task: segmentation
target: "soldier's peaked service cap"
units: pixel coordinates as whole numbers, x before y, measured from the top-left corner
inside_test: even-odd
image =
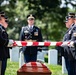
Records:
[[[27,14],[27,19],[35,19],[35,16],[33,14],[29,14],[28,16]]]

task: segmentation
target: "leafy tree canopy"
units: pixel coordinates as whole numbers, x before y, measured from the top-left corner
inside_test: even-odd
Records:
[[[75,2],[75,0],[71,1],[73,0],[64,0],[65,2],[63,7],[61,7],[62,1],[63,0],[0,0],[0,10],[2,10],[6,12],[6,15],[8,15],[9,21],[9,25],[7,29],[7,30],[9,34],[9,38],[13,38],[12,39],[18,40],[19,38],[20,31],[22,26],[27,25],[27,24],[26,20],[27,22],[26,16],[30,13],[31,13],[35,14],[36,18],[36,22],[35,24],[42,29],[43,36],[44,40],[47,40],[58,41],[62,40],[62,38],[66,30],[65,24],[64,23],[65,17],[70,10],[70,8],[68,8],[68,4],[72,5],[74,9],[74,10],[72,10],[73,12],[76,8],[75,7],[76,5],[74,4]]]

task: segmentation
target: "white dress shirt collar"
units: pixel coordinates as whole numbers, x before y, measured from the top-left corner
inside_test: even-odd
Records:
[[[31,26],[33,28],[34,25],[28,25],[30,29]]]

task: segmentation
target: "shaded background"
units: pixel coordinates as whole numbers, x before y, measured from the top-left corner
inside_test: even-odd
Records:
[[[56,41],[61,41],[64,34],[66,30],[65,23],[64,24],[65,16],[66,16],[68,12],[76,12],[76,0],[0,0],[0,10],[6,11],[5,12],[9,19],[9,25],[7,29],[9,36],[9,38],[16,40],[19,40],[19,36],[21,29],[21,27],[27,25],[26,18],[26,16],[30,13],[31,13],[35,14],[36,18],[36,20],[35,25],[36,25],[40,28],[41,28],[43,36],[44,41],[45,40]]]

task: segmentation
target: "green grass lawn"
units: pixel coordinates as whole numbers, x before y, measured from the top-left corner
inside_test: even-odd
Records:
[[[17,75],[17,71],[19,68],[19,63],[17,62],[12,62],[8,59],[7,67],[5,75]],[[68,75],[66,74],[62,74],[62,70],[60,65],[50,65],[46,64],[51,71],[52,73],[52,75]]]
[[[58,65],[48,65],[47,63],[48,68],[51,70],[52,74],[53,75],[68,75],[66,74],[62,74],[62,66]]]
[[[17,75],[17,71],[19,68],[19,63],[17,62],[12,62],[8,59],[6,71],[5,75]]]

